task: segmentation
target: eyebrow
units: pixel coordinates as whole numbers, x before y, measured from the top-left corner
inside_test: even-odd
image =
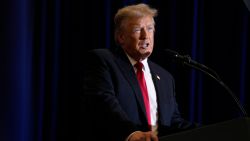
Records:
[[[133,27],[142,27],[140,25],[136,24],[132,24]],[[150,25],[146,25],[149,26],[154,26],[154,24],[148,24]]]

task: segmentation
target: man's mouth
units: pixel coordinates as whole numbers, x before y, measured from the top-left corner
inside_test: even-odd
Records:
[[[146,44],[142,44],[141,47],[144,48],[148,48],[149,47],[149,43],[144,43]]]

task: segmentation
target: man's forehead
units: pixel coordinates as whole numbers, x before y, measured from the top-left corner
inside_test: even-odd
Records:
[[[154,25],[154,21],[152,17],[143,17],[141,18],[131,18],[126,20],[125,23],[132,26],[137,26],[138,25],[145,24],[146,21],[147,25]]]

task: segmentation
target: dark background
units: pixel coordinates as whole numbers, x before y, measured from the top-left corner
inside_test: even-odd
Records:
[[[213,79],[198,71],[171,61],[168,57],[158,54],[158,50],[167,48],[175,50],[181,54],[188,54],[193,59],[211,68],[217,72],[223,81],[235,93],[248,113],[250,109],[249,87],[249,43],[250,39],[249,12],[242,0],[168,0],[164,1],[156,0],[125,0],[121,1],[115,0],[86,1],[68,0],[5,0],[0,4],[1,22],[0,34],[3,34],[0,43],[0,124],[0,140],[7,141],[56,141],[77,140],[80,133],[80,122],[89,122],[80,120],[80,100],[83,65],[85,51],[96,48],[109,48],[114,46],[113,33],[113,18],[117,9],[129,4],[144,2],[159,10],[159,14],[156,19],[155,52],[150,58],[167,69],[174,75],[176,82],[176,95],[182,115],[189,120],[206,125],[241,117],[242,115],[229,93]]]

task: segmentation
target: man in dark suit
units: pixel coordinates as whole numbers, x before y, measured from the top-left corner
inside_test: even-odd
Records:
[[[140,141],[149,140],[157,141],[159,136],[169,134],[181,130],[189,129],[193,125],[181,118],[175,98],[175,91],[174,80],[171,74],[159,66],[148,59],[153,50],[154,44],[154,39],[155,25],[154,18],[157,14],[157,10],[152,8],[145,4],[138,4],[125,7],[119,10],[115,16],[115,39],[119,47],[112,49],[97,49],[89,52],[87,58],[84,76],[84,96],[83,94],[84,111],[83,115],[85,119],[83,122],[84,128],[88,133],[90,140],[129,141]]]

